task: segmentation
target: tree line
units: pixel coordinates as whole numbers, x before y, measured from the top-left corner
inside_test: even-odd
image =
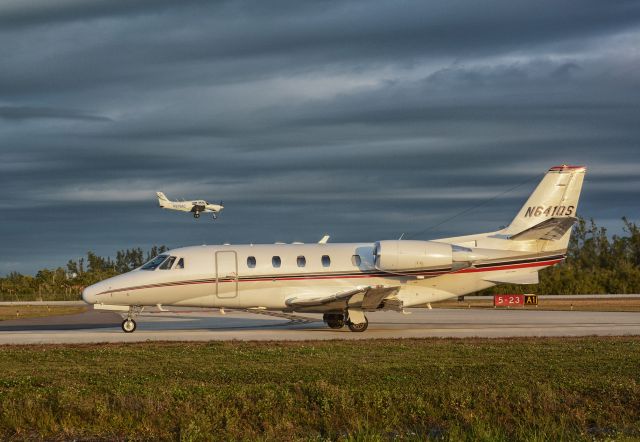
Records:
[[[501,285],[484,291],[479,294],[527,293],[569,295],[574,294],[613,294],[640,293],[640,227],[626,218],[622,218],[623,234],[609,236],[605,228],[597,226],[593,220],[578,219],[568,247],[567,258],[562,264],[540,271],[540,285]],[[114,258],[97,256],[93,251],[76,261],[70,259],[64,267],[39,270],[35,276],[13,272],[0,280],[0,301],[35,300],[72,300],[79,299],[83,288],[100,280],[133,270],[157,255],[167,250],[167,246],[155,246],[146,252],[139,248],[119,250]]]
[[[53,269],[43,269],[37,272],[35,276],[21,274],[17,272],[13,272],[0,279],[0,301],[51,300],[79,300],[84,287],[113,276],[127,272],[139,267],[156,256],[168,250],[166,246],[152,246],[146,253],[141,247],[117,251],[115,258],[99,256],[90,251],[83,257],[77,260],[69,260],[65,267],[60,267]]]
[[[485,294],[532,293],[543,295],[602,294],[619,294],[640,293],[640,227],[623,216],[623,234],[610,236],[604,227],[598,227],[594,221],[579,218],[574,228],[568,247],[566,260],[560,264],[540,271],[540,283],[536,285],[500,285],[479,293]]]

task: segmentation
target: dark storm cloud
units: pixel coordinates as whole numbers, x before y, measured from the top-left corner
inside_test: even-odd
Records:
[[[367,241],[413,233],[426,238],[491,230],[506,224],[546,169],[557,163],[586,163],[590,168],[580,212],[619,230],[619,216],[640,217],[635,201],[640,200],[640,75],[640,3],[633,1],[579,1],[399,2],[91,1],[4,2],[0,7],[0,237],[4,253],[0,273],[57,265],[90,249],[106,254],[120,248],[164,242],[170,245],[224,242],[314,241],[327,231],[337,240]],[[155,209],[154,192],[163,189],[169,196],[223,199],[228,210],[215,225]],[[441,225],[441,221],[487,200],[491,201]]]
[[[109,118],[97,115],[94,115],[80,111],[67,109],[59,109],[43,107],[13,106],[0,106],[0,118],[8,120],[21,120],[45,118],[78,120],[97,121],[111,121]]]

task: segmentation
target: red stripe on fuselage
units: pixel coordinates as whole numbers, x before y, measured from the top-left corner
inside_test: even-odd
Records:
[[[267,277],[248,279],[228,279],[217,281],[222,283],[227,282],[248,282],[271,281],[310,280],[343,279],[371,278],[398,277],[398,275],[392,274],[354,274],[352,275],[341,275],[312,276],[306,277],[302,276],[296,277],[279,277],[275,276],[271,278]],[[535,267],[549,266],[559,263],[562,259],[551,260],[520,264],[502,265],[494,267],[476,268],[468,268],[453,272],[425,273],[410,275],[411,276],[440,276],[444,274],[453,274],[470,273],[487,272]],[[201,284],[214,284],[217,282],[214,278],[207,280],[183,281],[154,284],[112,290],[100,293],[99,295],[126,291],[141,290],[151,288]]]
[[[515,269],[531,267],[547,266],[556,264],[562,261],[564,259],[555,259],[555,260],[535,262],[533,263],[520,264],[504,265],[495,267],[483,268],[473,268],[463,269],[453,273],[474,273],[488,271],[495,271]]]

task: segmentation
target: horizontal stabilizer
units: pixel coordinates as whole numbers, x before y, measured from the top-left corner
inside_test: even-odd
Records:
[[[538,284],[539,282],[538,272],[529,272],[527,273],[514,273],[498,275],[492,275],[483,279],[486,281],[494,283],[521,284]]]
[[[511,240],[521,241],[528,240],[559,240],[564,236],[566,232],[570,230],[578,218],[572,217],[555,217],[546,220],[510,237]]]

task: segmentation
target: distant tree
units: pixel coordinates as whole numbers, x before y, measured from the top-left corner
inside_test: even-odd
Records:
[[[540,271],[540,285],[501,285],[483,291],[478,294],[515,293],[560,294],[565,295],[573,294],[640,293],[640,230],[637,225],[626,218],[622,218],[624,225],[623,231],[625,235],[608,236],[605,228],[597,226],[593,220],[578,219],[568,246],[566,261],[556,266]]]
[[[0,300],[63,299],[78,299],[83,287],[112,276],[129,271],[141,266],[145,261],[144,257],[154,256],[167,250],[167,246],[155,246],[146,253],[140,248],[129,249],[117,251],[115,261],[108,257],[102,257],[89,250],[86,257],[81,257],[78,261],[68,260],[65,268],[59,267],[53,270],[49,269],[40,269],[35,276],[23,275],[16,272],[11,272],[5,277],[0,279]]]

